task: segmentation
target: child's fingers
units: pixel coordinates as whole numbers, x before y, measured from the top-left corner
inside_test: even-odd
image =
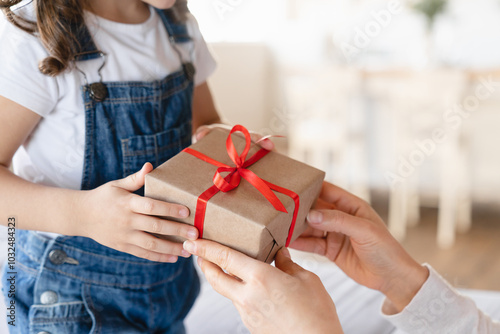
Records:
[[[134,219],[131,227],[136,230],[157,234],[163,235],[178,236],[191,240],[195,240],[198,238],[199,234],[198,230],[194,227],[190,225],[185,224],[162,219],[160,218],[140,216]]]
[[[232,129],[228,125],[222,124],[214,124],[210,125],[203,125],[198,128],[194,136],[196,140],[199,140],[205,136],[211,131],[215,128],[219,128],[228,130]],[[252,142],[256,143],[261,146],[261,147],[270,151],[274,150],[275,146],[273,142],[269,138],[265,138],[261,135],[257,133],[252,132],[250,133]],[[236,132],[235,134],[241,137],[244,137],[242,133]]]
[[[182,244],[180,243],[164,240],[156,237],[148,233],[136,231],[136,232],[130,234],[127,241],[131,245],[142,248],[142,249],[145,254],[149,252],[158,253],[177,256],[188,257],[191,255],[183,249]]]
[[[261,141],[260,140],[258,144],[263,148],[269,151],[271,151],[275,149],[275,146],[273,142],[269,139],[265,139]]]
[[[185,218],[189,216],[189,209],[183,205],[170,203],[162,201],[144,197],[134,195],[130,197],[129,207],[132,212],[138,213],[146,215],[179,218]]]
[[[260,134],[256,133],[251,133],[251,138],[253,143],[254,142],[261,146],[263,148],[270,151],[274,150],[275,146],[273,142],[268,138],[266,138]]]
[[[231,128],[230,126],[225,124],[219,123],[213,123],[215,124],[203,125],[202,125],[198,127],[194,136],[197,142],[197,140],[199,140],[205,136],[211,131],[215,128],[225,129],[226,130],[230,130]]]
[[[143,248],[135,245],[130,244],[124,249],[118,249],[129,254],[155,262],[174,263],[178,261],[178,256],[170,254],[166,254],[150,251]]]
[[[136,191],[143,187],[145,182],[145,175],[151,172],[153,168],[152,164],[148,162],[144,164],[141,170],[122,179],[117,180],[113,182],[113,185],[126,190],[132,192]]]
[[[208,133],[213,129],[205,125],[202,126],[200,126],[197,130],[194,137],[195,137],[196,141],[200,140],[202,138],[208,134]]]
[[[275,264],[276,268],[277,268],[288,274],[293,276],[299,273],[304,271],[304,269],[292,260],[289,252],[287,248],[282,248],[277,252],[275,260]]]

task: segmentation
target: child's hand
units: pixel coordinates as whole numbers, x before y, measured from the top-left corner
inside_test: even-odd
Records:
[[[159,234],[180,236],[195,241],[198,237],[198,232],[195,227],[180,223],[161,219],[154,216],[166,216],[178,218],[184,218],[189,216],[189,210],[184,206],[142,197],[133,193],[144,185],[145,177],[153,168],[151,164],[147,162],[140,171],[123,179],[109,182],[93,190],[84,192],[81,207],[79,225],[77,229],[77,235],[88,237],[108,247],[153,261],[164,262],[177,262],[178,256],[187,257],[191,256],[183,249],[182,244],[160,239],[146,232]]]
[[[199,127],[193,137],[193,143],[199,140],[202,138],[215,128],[219,128],[227,130],[231,130],[231,127],[224,124],[212,124],[210,125],[203,125]],[[262,139],[264,136],[256,133],[250,132],[251,136],[252,142],[257,143],[263,148],[272,151],[275,147],[273,142],[269,138]]]

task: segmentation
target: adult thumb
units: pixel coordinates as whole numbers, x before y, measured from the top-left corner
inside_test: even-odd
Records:
[[[370,221],[363,218],[357,217],[339,210],[313,210],[308,213],[307,220],[309,225],[315,229],[327,232],[332,232],[341,233],[354,238],[365,238],[368,233],[370,225],[372,225]]]
[[[141,170],[122,179],[115,181],[116,183],[115,185],[128,191],[133,192],[138,190],[145,185],[145,176],[153,170],[153,167],[151,163],[147,162],[143,166]]]

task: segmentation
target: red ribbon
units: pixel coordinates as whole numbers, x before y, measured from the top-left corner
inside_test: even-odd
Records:
[[[295,226],[300,203],[298,195],[292,191],[278,186],[262,179],[246,168],[255,163],[270,152],[265,149],[261,149],[248,159],[247,158],[251,145],[251,137],[247,129],[240,125],[236,125],[232,129],[226,141],[226,148],[229,156],[236,166],[232,167],[217,161],[201,153],[190,148],[182,150],[206,162],[218,167],[213,179],[214,186],[209,188],[198,197],[194,225],[199,231],[200,238],[203,238],[203,231],[206,208],[208,201],[216,194],[220,191],[227,192],[232,190],[239,186],[241,178],[245,179],[257,189],[273,206],[277,210],[281,212],[287,213],[283,204],[274,193],[273,190],[291,197],[294,201],[295,205],[293,216],[286,242],[286,248],[290,244]],[[232,140],[231,135],[238,131],[243,133],[246,141],[246,145],[242,153],[238,154]],[[221,173],[229,173],[225,177]]]

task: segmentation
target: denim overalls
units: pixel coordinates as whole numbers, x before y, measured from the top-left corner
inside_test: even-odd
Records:
[[[176,264],[156,263],[108,248],[88,238],[60,236],[52,240],[34,232],[18,230],[16,237],[17,275],[16,313],[16,327],[9,326],[11,332],[36,334],[121,333],[185,333],[183,321],[199,292],[199,280],[191,259],[180,258]],[[191,136],[191,112],[193,88],[193,66],[184,65],[180,70],[159,81],[149,82],[104,82],[107,89],[104,100],[88,84],[82,88],[86,119],[86,138],[82,190],[93,189],[107,182],[121,178],[138,171],[145,162],[150,162],[156,167],[190,144]],[[185,25],[175,23],[166,12],[158,10],[173,44],[190,42]],[[82,52],[78,61],[93,59],[101,56],[85,27],[78,32]],[[3,283],[7,279],[5,269]]]

